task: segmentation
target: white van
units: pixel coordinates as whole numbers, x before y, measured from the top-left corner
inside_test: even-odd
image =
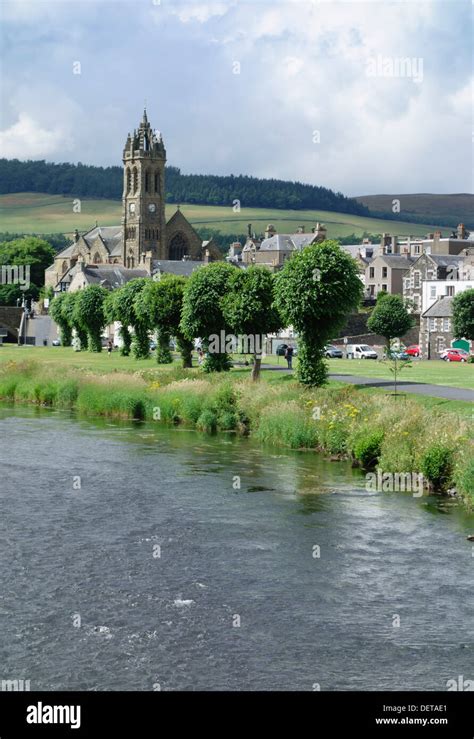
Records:
[[[352,359],[352,358],[365,359],[377,359],[378,357],[377,353],[374,349],[369,346],[365,344],[354,344],[350,345],[347,345],[346,349],[347,353],[347,358]]]

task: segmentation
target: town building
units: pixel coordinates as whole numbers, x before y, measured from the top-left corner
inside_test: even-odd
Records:
[[[440,359],[440,353],[449,348],[461,348],[469,352],[473,347],[473,343],[464,338],[455,340],[453,333],[452,320],[452,309],[453,297],[447,296],[441,296],[425,311],[421,314],[420,325],[420,337],[419,341],[423,357],[426,359]]]

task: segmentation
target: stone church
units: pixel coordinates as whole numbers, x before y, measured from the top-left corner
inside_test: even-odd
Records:
[[[79,289],[90,284],[101,284],[112,289],[134,278],[166,272],[188,275],[197,268],[208,262],[223,259],[220,251],[212,240],[203,242],[178,207],[172,217],[166,223],[165,210],[165,174],[166,152],[161,135],[152,129],[145,110],[142,121],[132,135],[128,134],[123,154],[123,181],[122,220],[120,226],[96,226],[84,233],[77,231],[71,244],[56,255],[54,262],[45,272],[45,284],[54,288],[55,292]]]

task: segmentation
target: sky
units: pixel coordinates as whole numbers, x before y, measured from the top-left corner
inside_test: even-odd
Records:
[[[338,1],[334,0],[221,0],[185,2],[171,0],[0,0],[2,19],[0,153],[4,157],[119,166],[127,133],[139,124],[145,102],[151,125],[163,134],[169,163],[187,173],[242,174],[300,181],[332,188],[347,195],[426,192],[472,192],[473,107],[472,30],[473,3],[469,0]]]

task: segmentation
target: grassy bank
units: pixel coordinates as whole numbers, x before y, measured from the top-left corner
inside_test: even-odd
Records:
[[[105,372],[80,366],[47,365],[30,360],[4,362],[0,366],[0,399],[12,403],[31,403],[47,407],[70,409],[87,416],[126,418],[168,424],[182,424],[209,433],[217,431],[250,434],[262,443],[274,446],[317,450],[329,456],[350,458],[366,469],[377,468],[387,473],[422,473],[435,489],[446,490],[454,486],[468,504],[474,504],[474,466],[472,420],[461,403],[457,410],[446,410],[446,404],[420,402],[418,398],[403,396],[396,398],[387,393],[362,391],[350,385],[331,384],[318,390],[303,389],[290,375],[267,373],[272,376],[257,385],[250,383],[247,370],[235,371],[227,375],[206,375],[197,369],[183,370],[174,365],[159,367],[143,363],[136,372]]]

